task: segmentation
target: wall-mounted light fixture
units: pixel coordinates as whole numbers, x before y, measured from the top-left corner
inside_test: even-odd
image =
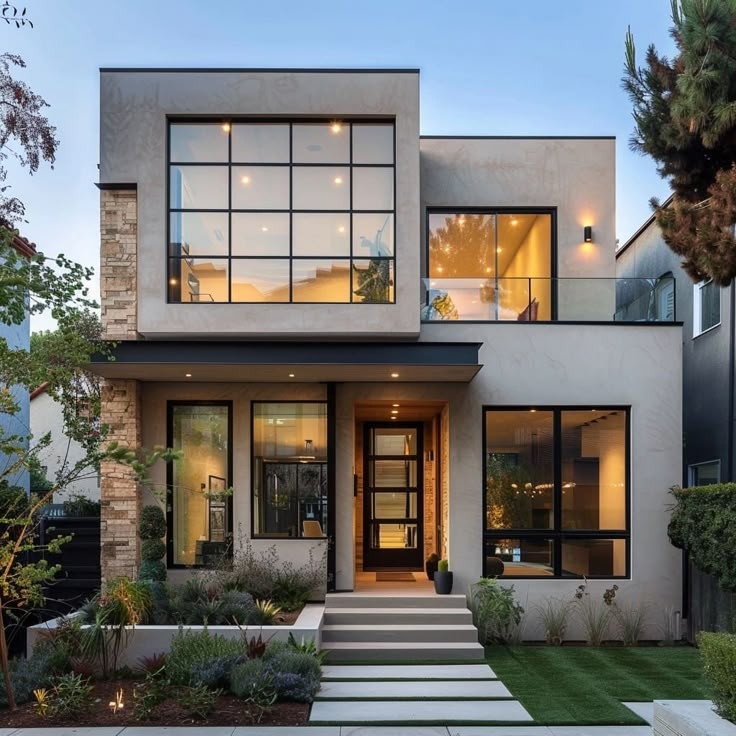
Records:
[[[584,227],[584,242],[589,243],[593,242],[592,241],[592,226],[588,225]]]

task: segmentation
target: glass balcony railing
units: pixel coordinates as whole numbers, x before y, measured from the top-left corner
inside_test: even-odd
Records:
[[[660,322],[675,322],[676,316],[674,276],[656,278],[500,278],[496,279],[448,278],[423,279],[421,318],[428,322],[453,320],[486,322],[507,321]]]

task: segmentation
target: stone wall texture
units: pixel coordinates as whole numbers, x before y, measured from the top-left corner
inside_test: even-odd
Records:
[[[104,336],[113,340],[127,340],[138,339],[137,324],[137,192],[133,190],[102,190],[101,195],[101,258],[100,271],[101,313]]]
[[[122,576],[136,578],[139,560],[137,530],[141,493],[132,471],[126,466],[116,462],[106,461],[101,464],[101,560],[103,581]],[[108,428],[108,439],[131,448],[139,448],[141,444],[141,389],[139,381],[119,379],[103,379],[101,390],[101,420]]]

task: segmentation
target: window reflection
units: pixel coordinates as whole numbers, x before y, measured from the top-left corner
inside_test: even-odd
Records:
[[[350,169],[346,167],[299,167],[293,169],[293,209],[298,210],[350,210]]]
[[[285,259],[233,259],[231,263],[232,281],[232,287],[231,301],[236,302],[289,302],[289,261]]]
[[[392,125],[385,125],[373,124],[367,125],[353,124],[353,162],[359,164],[392,164],[394,159],[394,129]]]
[[[298,256],[350,256],[350,215],[346,213],[294,213],[293,218],[294,237],[293,242],[293,255]]]
[[[228,135],[227,124],[172,124],[170,128],[170,158],[171,162],[190,163],[226,163],[228,159]]]
[[[232,256],[289,256],[289,213],[232,213]]]
[[[172,465],[171,513],[173,524],[173,564],[178,565],[202,565],[221,557],[227,553],[230,528],[228,499],[224,493],[218,497],[218,493],[226,492],[230,485],[228,469],[229,435],[229,407],[221,405],[175,405],[171,407],[172,431],[171,446],[182,454]]]
[[[366,167],[353,169],[353,210],[393,210],[394,203],[393,194],[393,168],[385,167],[378,168]]]
[[[429,217],[429,270],[430,282],[422,315],[424,320],[452,319],[490,321],[527,321],[550,320],[552,316],[552,288],[551,271],[552,249],[552,215],[543,213],[533,214],[499,213],[432,213]]]
[[[262,209],[289,210],[289,167],[250,167],[234,166],[232,170],[232,209]]]
[[[228,256],[228,218],[227,213],[177,212],[170,215],[170,256]]]
[[[327,408],[324,402],[292,402],[276,403],[254,402],[253,407],[253,536],[286,537],[319,537],[328,533],[327,494]]]
[[[232,129],[232,161],[236,163],[289,163],[289,124],[233,124]]]
[[[170,205],[172,209],[227,209],[228,203],[228,169],[224,166],[171,166],[170,183]]]
[[[350,126],[338,123],[318,124],[294,124],[293,129],[293,163],[350,163]]]
[[[311,302],[344,303],[350,301],[350,260],[318,259],[309,260],[303,259],[294,259],[292,277],[292,298],[294,302]]]
[[[394,213],[394,125],[389,122],[360,121],[270,122],[223,120],[169,124],[169,218],[167,294],[170,302],[200,303],[227,302],[282,302],[385,303],[394,301],[395,218]]]

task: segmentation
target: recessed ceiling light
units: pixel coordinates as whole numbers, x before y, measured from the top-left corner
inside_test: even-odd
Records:
[[[390,418],[391,420],[395,420],[398,418],[395,416],[391,416]]]
[[[186,372],[185,377],[189,378],[193,376],[192,375],[191,373],[187,373]]]
[[[296,374],[290,373],[288,375],[289,378],[294,378]]]
[[[440,273],[444,272],[443,271],[443,267],[439,266],[438,265],[437,270]]]
[[[497,247],[496,250],[497,253],[501,253],[502,252],[502,248],[501,247]]]
[[[251,180],[249,176],[246,175],[241,177],[241,182],[244,184],[249,184]]]
[[[176,278],[170,278],[169,280],[169,284],[172,285],[172,286],[177,284],[178,283]]]
[[[268,227],[264,226],[261,228],[262,232],[266,232],[268,231]]]
[[[393,372],[395,373],[391,373],[391,377],[394,378],[399,378],[399,373]]]
[[[487,267],[486,270],[487,273],[491,273],[492,272],[492,268],[491,267]]]
[[[511,225],[513,226],[517,226],[518,224],[518,220],[516,219],[511,219]]]
[[[331,131],[336,134],[342,131],[342,124],[336,121],[331,124]]]
[[[223,132],[229,132],[231,128],[231,127],[229,123],[225,123],[221,125]]]
[[[396,408],[400,407],[400,404],[396,403],[393,403],[392,406]]]
[[[343,233],[345,232],[345,227],[343,226],[339,226],[338,228],[338,232]]]
[[[458,221],[460,225],[461,225],[465,224],[465,220],[466,221],[464,217],[460,217]]]
[[[338,176],[334,178],[334,182],[337,186],[338,185],[342,184],[343,180],[342,177]]]
[[[398,410],[394,409],[392,409],[391,412],[391,414],[398,414]]]
[[[536,409],[530,409],[531,414],[532,413],[536,413]]]

